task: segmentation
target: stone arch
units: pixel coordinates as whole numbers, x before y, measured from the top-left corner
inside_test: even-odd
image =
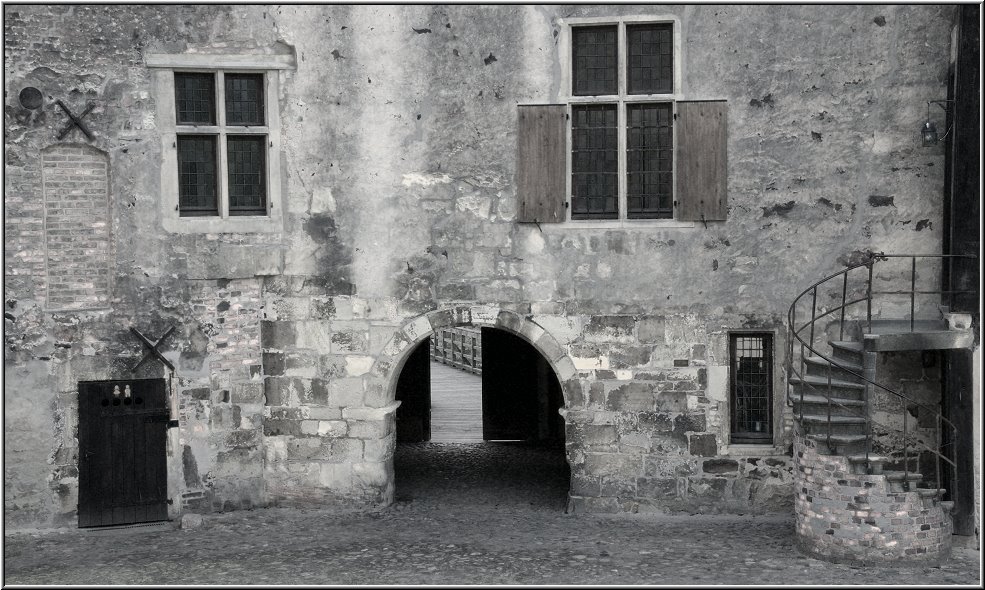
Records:
[[[437,330],[448,327],[467,326],[498,328],[516,335],[531,344],[547,361],[560,383],[565,407],[569,406],[571,387],[578,385],[571,380],[577,374],[573,362],[556,339],[537,323],[515,312],[492,306],[459,306],[429,312],[406,322],[384,347],[371,369],[368,390],[380,392],[381,407],[394,407],[397,380],[410,354],[418,344]]]

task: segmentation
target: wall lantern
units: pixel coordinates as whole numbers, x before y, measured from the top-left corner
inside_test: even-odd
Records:
[[[937,100],[935,101],[928,101],[927,106],[927,118],[922,127],[921,132],[923,146],[928,147],[934,145],[945,138],[951,130],[950,126],[946,131],[943,136],[939,137],[936,125],[931,119],[930,112],[930,104],[936,104],[942,108],[948,114],[948,103],[955,102],[952,100]]]

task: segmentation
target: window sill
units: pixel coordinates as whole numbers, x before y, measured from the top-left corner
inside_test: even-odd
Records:
[[[728,444],[724,446],[722,456],[728,456],[747,457],[770,456],[785,455],[785,452],[774,443],[765,444],[745,443]]]
[[[544,223],[539,226],[544,230],[562,231],[577,230],[608,229],[621,229],[625,230],[642,229],[683,229],[695,227],[695,222],[666,219],[656,219],[652,220],[568,220],[562,223]]]
[[[235,216],[226,218],[189,216],[163,218],[163,225],[165,230],[172,233],[198,234],[211,233],[275,233],[283,231],[280,215],[272,216]]]

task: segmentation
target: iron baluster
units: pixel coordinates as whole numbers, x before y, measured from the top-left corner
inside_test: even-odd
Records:
[[[872,289],[873,269],[874,261],[870,260],[867,265],[868,269],[867,290],[866,301],[867,299],[867,320],[869,333],[871,333],[872,311]]]
[[[909,483],[908,469],[907,434],[907,416],[908,412],[906,406],[905,400],[901,399],[901,406],[903,410],[903,458],[904,476],[903,481],[904,491],[909,491],[910,488]]]
[[[915,320],[915,281],[916,261],[916,257],[911,258],[911,281],[910,304],[910,329],[911,333],[914,332]]]
[[[847,289],[848,275],[848,271],[846,270],[843,275],[843,288],[841,306],[839,340],[844,341],[844,331],[845,313]]]
[[[831,364],[828,364],[827,379],[827,443],[830,451],[831,446],[832,426],[832,411],[831,407],[832,399],[832,387]]]
[[[940,455],[935,455],[935,468],[936,472],[935,477],[935,489],[940,489],[942,485],[940,465]],[[940,444],[943,439],[943,430],[941,420],[940,421],[941,415],[937,413],[936,419],[937,427],[938,447],[940,448]]]

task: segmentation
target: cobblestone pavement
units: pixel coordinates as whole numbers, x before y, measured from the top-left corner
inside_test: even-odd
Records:
[[[83,530],[7,533],[4,550],[4,584],[342,584],[660,584],[679,585],[752,584],[756,585],[907,584],[980,585],[979,551],[967,546],[956,546],[951,560],[940,567],[857,568],[805,558],[793,546],[793,517],[582,515],[563,515],[567,470],[556,450],[515,444],[458,445],[421,444],[400,446],[396,457],[397,501],[388,509],[368,514],[276,508],[207,515],[201,527],[182,530],[149,527],[96,532]]]

